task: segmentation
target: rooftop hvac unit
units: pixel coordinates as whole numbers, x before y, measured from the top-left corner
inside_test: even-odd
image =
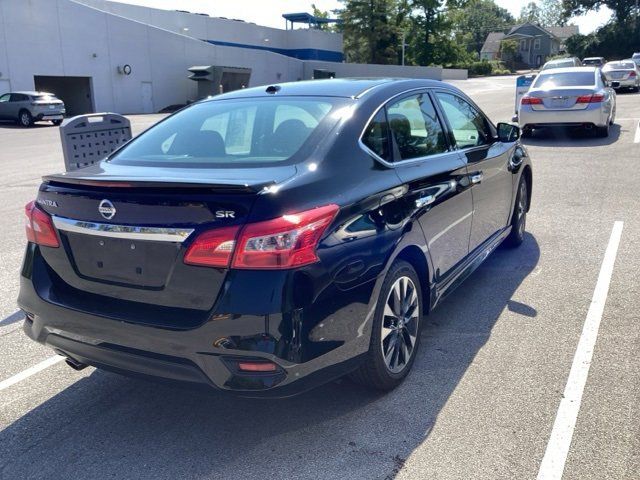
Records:
[[[205,97],[248,87],[251,75],[251,69],[242,67],[210,66],[194,66],[187,69],[190,73],[189,78],[198,82],[198,100]]]

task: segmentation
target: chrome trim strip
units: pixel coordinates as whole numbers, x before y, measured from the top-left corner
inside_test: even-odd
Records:
[[[187,229],[158,227],[136,226],[108,224],[87,221],[75,220],[57,216],[52,216],[53,223],[58,230],[95,236],[135,240],[183,243],[193,232],[195,229]]]

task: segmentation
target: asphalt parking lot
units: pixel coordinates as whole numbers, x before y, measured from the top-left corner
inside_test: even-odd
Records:
[[[528,235],[520,250],[496,250],[482,267],[425,320],[421,348],[412,373],[400,388],[385,395],[361,389],[345,379],[296,397],[282,400],[251,400],[187,390],[136,380],[88,368],[78,373],[61,362],[42,364],[53,352],[25,338],[15,302],[24,243],[22,206],[35,197],[41,175],[63,169],[57,128],[41,125],[28,130],[0,123],[0,220],[4,241],[0,261],[0,479],[54,478],[253,479],[272,478],[339,479],[529,479],[538,477],[544,458],[562,457],[563,438],[569,447],[562,479],[640,479],[640,203],[640,94],[618,94],[617,122],[607,140],[555,131],[525,140],[534,163],[533,203],[527,224]],[[495,121],[510,121],[514,108],[515,77],[456,81]],[[563,402],[564,388],[590,366],[580,402],[571,397]],[[133,116],[134,134],[158,120],[162,116]],[[575,426],[557,435],[553,423],[576,413]],[[47,367],[28,377],[24,371],[38,365]],[[591,358],[589,340],[597,340]]]

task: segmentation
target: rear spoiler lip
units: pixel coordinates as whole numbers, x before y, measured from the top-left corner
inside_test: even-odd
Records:
[[[257,193],[270,186],[277,183],[274,181],[268,181],[251,184],[245,183],[219,183],[203,181],[199,182],[178,180],[169,178],[168,179],[148,180],[103,178],[105,179],[93,179],[78,177],[68,177],[60,175],[48,175],[42,177],[43,183],[53,186],[63,186],[67,185],[108,188],[152,188],[161,189],[182,188],[186,189],[231,190],[236,192]]]

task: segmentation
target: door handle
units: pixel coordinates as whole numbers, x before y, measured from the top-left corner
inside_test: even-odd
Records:
[[[482,182],[483,178],[483,173],[481,172],[475,172],[477,173],[473,173],[470,177],[472,185],[473,184],[479,184]]]
[[[422,197],[418,198],[415,202],[415,204],[417,208],[421,208],[425,207],[434,203],[436,199],[436,195],[429,195]]]

